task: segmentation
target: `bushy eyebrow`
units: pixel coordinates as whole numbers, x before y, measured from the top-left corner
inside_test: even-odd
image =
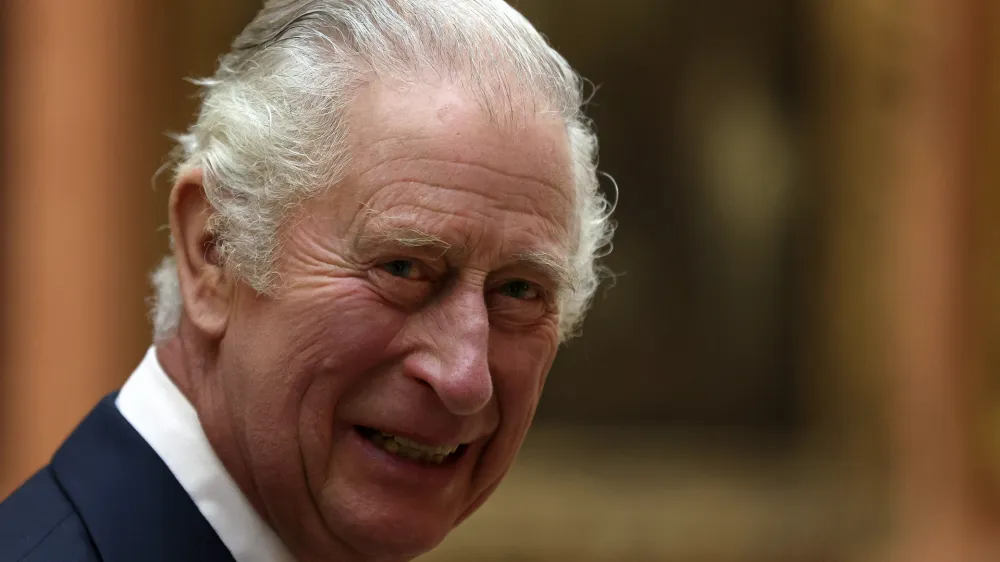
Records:
[[[556,290],[561,291],[569,289],[573,284],[573,279],[570,269],[564,260],[548,252],[537,250],[533,251],[523,252],[515,255],[515,262],[523,265],[552,281],[556,286]]]
[[[376,220],[369,223],[370,228],[365,229],[355,238],[355,250],[365,254],[372,253],[382,248],[398,247],[413,248],[423,248],[436,250],[442,255],[451,249],[451,244],[436,236],[413,228],[387,227],[380,225]]]
[[[363,255],[371,254],[383,248],[429,248],[437,250],[439,255],[443,255],[451,248],[451,244],[436,236],[412,227],[396,225],[392,224],[392,217],[364,206],[365,207],[359,217],[361,221],[360,227],[356,232],[353,242],[353,249]]]
[[[376,221],[371,221],[355,239],[355,250],[364,255],[370,255],[393,249],[412,249],[422,253],[442,257],[452,249],[452,245],[439,237],[414,228],[381,225]],[[546,279],[555,285],[556,290],[562,291],[572,286],[572,276],[565,260],[550,252],[542,250],[531,250],[514,254],[510,262],[504,267],[520,266]]]

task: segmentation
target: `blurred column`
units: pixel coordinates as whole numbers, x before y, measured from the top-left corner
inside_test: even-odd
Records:
[[[989,26],[987,37],[989,46],[986,52],[988,86],[985,91],[986,107],[982,121],[985,125],[985,137],[978,150],[980,166],[974,195],[971,287],[975,353],[973,357],[973,368],[982,384],[976,405],[981,415],[979,421],[981,429],[979,444],[987,453],[994,494],[1000,496],[1000,219],[1000,153],[1000,6],[993,5],[987,19]]]
[[[981,125],[987,114],[984,93],[986,86],[986,0],[923,0],[907,3],[906,12],[912,17],[904,77],[908,86],[897,124],[897,153],[887,206],[888,273],[885,288],[888,299],[890,400],[894,450],[893,491],[898,544],[895,559],[907,562],[958,560],[992,560],[999,556],[996,518],[991,509],[982,453],[975,445],[976,425],[975,391],[978,385],[971,358],[976,354],[970,284],[972,228],[977,143],[984,138]]]
[[[818,109],[816,175],[822,186],[822,223],[821,269],[814,299],[819,336],[811,351],[815,368],[809,395],[818,419],[819,439],[831,450],[836,472],[845,476],[844,493],[860,498],[863,504],[885,508],[885,451],[888,441],[885,403],[886,321],[880,288],[886,275],[883,222],[893,211],[886,199],[890,173],[887,162],[900,103],[899,60],[907,42],[902,38],[906,14],[897,0],[844,0],[812,3],[818,50],[815,80]],[[845,513],[840,524],[859,533],[884,525],[886,509],[870,509],[859,523],[857,514]]]
[[[4,2],[6,63],[3,132],[6,150],[2,175],[4,200],[2,221],[4,250],[3,276],[2,315],[5,353],[0,373],[0,498],[48,460],[55,448],[101,396],[121,383],[140,356],[147,329],[141,313],[145,283],[141,271],[142,252],[154,230],[143,202],[150,191],[147,149],[138,135],[150,102],[146,69],[157,66],[143,51],[143,11],[148,3],[129,0],[89,0],[85,2],[54,0]]]
[[[1000,420],[997,400],[1000,332],[1000,273],[997,256],[1000,167],[995,164],[1000,140],[1000,97],[986,95],[988,80],[994,81],[993,94],[1000,93],[999,42],[987,50],[991,30],[995,42],[1000,28],[1000,7],[985,0],[849,0],[815,4],[823,52],[820,94],[822,111],[823,176],[829,182],[828,267],[822,307],[828,327],[827,371],[818,386],[834,426],[830,435],[844,440],[845,473],[863,473],[867,464],[887,469],[886,490],[878,483],[867,488],[879,501],[889,491],[894,561],[909,562],[997,559],[997,498],[1000,469],[990,480],[987,439],[992,435],[996,466],[1000,467]]]

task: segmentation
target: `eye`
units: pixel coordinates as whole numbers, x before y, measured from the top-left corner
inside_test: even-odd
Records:
[[[391,275],[406,279],[417,279],[420,272],[419,268],[414,260],[401,259],[385,262],[381,267]]]
[[[530,282],[523,280],[513,280],[503,284],[500,289],[501,294],[513,298],[521,300],[537,300],[540,296],[540,292],[537,286]]]
[[[386,300],[398,306],[406,308],[418,306],[426,300],[433,292],[442,275],[438,268],[419,259],[398,258],[374,263],[370,271],[373,285]]]
[[[553,316],[555,312],[554,303],[549,300],[550,293],[545,290],[544,286],[524,279],[508,279],[494,286],[487,296],[487,304],[490,315],[491,324],[501,328],[518,329],[525,329],[535,326],[545,318]]]

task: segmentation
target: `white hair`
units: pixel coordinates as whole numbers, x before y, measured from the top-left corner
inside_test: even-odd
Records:
[[[231,272],[259,292],[274,293],[279,227],[294,207],[337,182],[350,161],[345,149],[347,106],[361,86],[377,77],[414,81],[433,73],[465,87],[496,122],[516,115],[515,98],[541,112],[554,112],[564,118],[574,171],[577,230],[570,258],[570,286],[558,297],[561,339],[575,335],[600,281],[602,270],[596,261],[609,251],[613,225],[609,217],[612,207],[599,191],[596,164],[597,141],[588,119],[581,113],[584,100],[581,79],[524,17],[501,0],[271,0],[235,40],[213,77],[196,81],[204,90],[198,118],[186,134],[177,136],[175,178],[200,168],[206,196],[213,210],[208,227],[216,239],[220,258]],[[156,292],[152,313],[155,340],[162,341],[175,334],[183,307],[174,259],[166,257],[152,277]]]

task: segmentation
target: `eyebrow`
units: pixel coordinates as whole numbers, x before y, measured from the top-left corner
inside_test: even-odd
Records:
[[[368,224],[376,228],[361,232],[355,239],[355,250],[364,255],[369,255],[384,249],[399,248],[416,249],[433,253],[438,257],[442,257],[452,249],[452,245],[439,237],[411,227],[393,227],[378,225],[377,221],[373,221]],[[537,249],[514,253],[511,265],[523,266],[556,283],[559,290],[569,289],[573,284],[573,277],[566,260],[548,251]]]
[[[399,247],[436,249],[442,255],[451,249],[451,244],[436,236],[413,228],[387,227],[380,225],[377,221],[373,221],[369,223],[375,230],[362,230],[355,239],[354,249],[364,254],[372,253],[383,248]]]
[[[573,286],[573,277],[570,269],[565,261],[548,252],[537,250],[519,253],[515,255],[515,261],[525,265],[553,281],[557,284],[558,291],[567,290]]]

